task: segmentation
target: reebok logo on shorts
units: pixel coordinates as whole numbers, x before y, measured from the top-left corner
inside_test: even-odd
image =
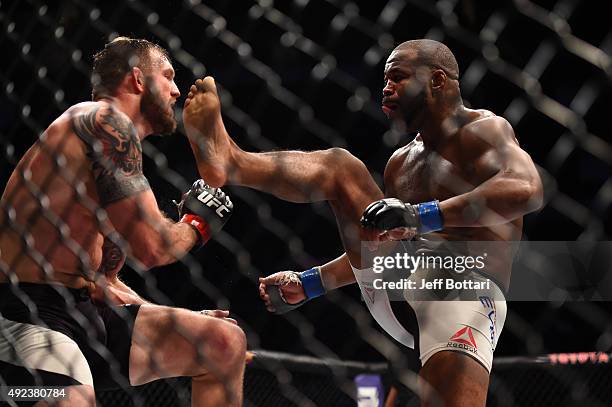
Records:
[[[474,338],[471,327],[466,326],[456,332],[449,340],[447,347],[457,348],[464,349],[468,351],[473,353],[477,353],[477,345]]]

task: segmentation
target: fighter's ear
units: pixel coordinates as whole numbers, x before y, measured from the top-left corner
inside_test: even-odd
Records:
[[[143,92],[145,88],[145,81],[144,74],[140,68],[138,67],[132,67],[130,74],[130,79],[135,89],[139,92]]]
[[[441,69],[436,69],[432,72],[431,81],[432,89],[435,90],[439,90],[443,88],[448,78],[447,77],[446,73]]]

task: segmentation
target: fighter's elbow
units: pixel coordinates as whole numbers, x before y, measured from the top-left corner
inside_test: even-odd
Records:
[[[147,270],[156,267],[160,262],[158,257],[155,252],[154,252],[149,249],[144,248],[140,250],[132,250],[132,258],[137,261],[137,262],[143,269]]]
[[[163,242],[159,241],[156,239],[150,238],[152,239],[145,239],[132,246],[132,256],[145,270],[171,263],[168,259],[168,250],[164,248]]]
[[[539,210],[543,205],[544,200],[543,197],[543,190],[541,182],[538,180],[522,181],[516,190],[516,195],[521,206],[525,214]]]
[[[533,202],[532,212],[540,209],[544,206],[544,197],[543,188],[541,182],[538,182],[537,185],[534,185],[531,197],[531,201]]]
[[[145,268],[146,270],[156,267],[161,266],[167,263],[164,259],[162,255],[158,253],[148,253],[141,257],[141,262]]]

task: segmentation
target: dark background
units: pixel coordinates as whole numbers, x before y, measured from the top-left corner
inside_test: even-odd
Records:
[[[467,106],[489,109],[510,120],[522,145],[538,165],[546,184],[546,208],[525,218],[525,237],[531,240],[608,240],[612,230],[612,136],[609,115],[612,98],[610,55],[612,44],[608,18],[594,2],[541,0],[533,2],[421,1],[344,1],[340,0],[262,1],[138,1],[126,2],[65,0],[54,2],[0,1],[0,146],[2,161],[0,183],[4,186],[15,164],[48,124],[71,104],[90,99],[89,72],[92,54],[117,34],[150,39],[171,50],[182,102],[189,86],[198,76],[213,75],[222,91],[223,115],[229,132],[241,147],[250,150],[347,148],[367,164],[379,185],[387,158],[409,138],[396,139],[380,109],[384,61],[394,46],[405,40],[426,37],[444,41],[456,55],[462,72],[462,90]],[[251,190],[228,187],[237,210],[222,234],[197,254],[194,263],[179,264],[139,274],[125,268],[124,277],[139,293],[161,303],[193,308],[229,307],[249,335],[249,347],[371,361],[383,359],[376,345],[362,340],[364,330],[378,329],[365,312],[356,285],[312,302],[283,318],[268,314],[257,297],[256,278],[283,269],[300,270],[329,261],[342,252],[334,219],[326,204],[304,205],[290,204]],[[508,317],[496,355],[537,355],[550,352],[610,350],[612,343],[609,303],[538,303],[509,303]],[[197,176],[192,154],[182,133],[163,138],[151,137],[144,143],[146,173],[163,210],[175,217],[172,202]]]

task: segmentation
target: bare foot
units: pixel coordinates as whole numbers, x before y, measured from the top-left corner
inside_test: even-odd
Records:
[[[207,77],[197,80],[190,88],[183,110],[183,122],[187,135],[195,154],[199,173],[208,184],[213,187],[221,187],[226,183],[229,170],[232,166],[232,149],[236,146],[227,132],[223,123],[220,108],[220,103],[213,77]]]

